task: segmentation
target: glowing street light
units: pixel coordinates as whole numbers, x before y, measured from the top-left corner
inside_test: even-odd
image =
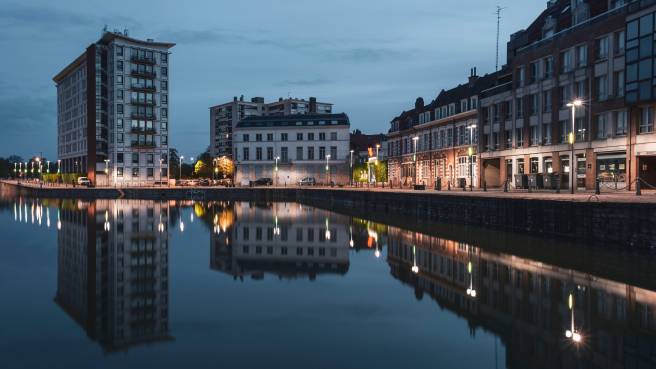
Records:
[[[477,294],[476,290],[473,287],[473,268],[472,263],[470,260],[468,263],[468,272],[470,276],[470,283],[469,287],[466,291],[467,295],[473,297],[471,298],[475,298]]]
[[[57,160],[57,174],[60,174],[61,172],[61,160]]]
[[[575,159],[574,147],[575,141],[575,128],[576,108],[583,105],[583,101],[580,99],[576,99],[566,105],[571,108],[571,121],[572,127],[571,131],[569,135],[569,143],[571,147],[570,170],[570,193],[574,195],[575,179],[576,172]]]
[[[180,156],[179,159],[179,177],[180,181],[182,179],[181,174],[182,162],[184,158],[184,156]]]
[[[328,154],[326,156],[326,165],[325,169],[327,174],[328,182],[327,180],[329,186],[330,184],[330,168],[329,163],[332,155]]]
[[[414,244],[412,247],[413,265],[411,268],[411,271],[416,274],[420,273],[419,272],[419,268],[417,264],[416,257],[416,247]]]
[[[50,174],[50,162],[48,159],[47,164],[47,173]]]
[[[108,159],[106,159],[104,160],[105,164],[105,168],[104,170],[107,184],[105,185],[109,186],[109,164],[110,160]]]
[[[565,336],[570,339],[571,339],[576,343],[578,343],[582,341],[582,337],[580,333],[580,332],[575,329],[574,312],[574,302],[573,295],[570,293],[568,297],[568,306],[571,312],[571,327],[565,331]]]

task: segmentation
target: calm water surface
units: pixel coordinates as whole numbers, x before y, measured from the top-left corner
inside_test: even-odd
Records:
[[[5,197],[0,203],[0,368],[86,367],[91,368],[565,368],[639,368],[656,366],[656,292],[623,281],[453,240],[292,203],[200,202],[160,202],[131,200],[61,201]],[[613,269],[632,268],[615,262]]]

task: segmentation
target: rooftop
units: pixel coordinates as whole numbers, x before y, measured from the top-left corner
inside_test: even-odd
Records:
[[[281,116],[258,116],[248,117],[242,120],[237,124],[237,128],[266,127],[287,127],[310,126],[349,126],[350,124],[348,116],[344,113],[339,113],[337,114],[301,114]]]

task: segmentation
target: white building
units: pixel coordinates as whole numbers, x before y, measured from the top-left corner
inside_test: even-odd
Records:
[[[349,131],[350,123],[347,114],[340,114],[301,114],[285,116],[266,116],[245,118],[238,123],[234,132],[234,143],[236,170],[236,183],[263,178],[271,178],[276,185],[288,185],[297,184],[300,179],[313,176],[318,183],[329,183],[344,184],[349,182]]]
[[[170,56],[168,51],[174,44],[129,38],[125,33],[113,32],[104,32],[100,40],[88,47],[86,51],[53,78],[57,88],[58,114],[58,156],[63,173],[81,173],[101,185],[131,185],[153,183],[168,178],[168,160],[170,101],[169,96]]]
[[[210,152],[213,158],[223,156],[233,157],[233,131],[239,121],[250,116],[278,115],[313,114],[317,113],[324,114],[328,114],[332,113],[332,104],[329,103],[317,102],[315,97],[311,97],[307,100],[295,98],[279,98],[276,102],[265,103],[264,97],[253,97],[249,101],[245,101],[243,95],[238,98],[234,96],[233,101],[210,107]]]

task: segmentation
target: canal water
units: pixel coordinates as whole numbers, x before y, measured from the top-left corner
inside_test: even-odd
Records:
[[[0,202],[0,367],[5,368],[564,368],[643,368],[656,366],[656,295],[651,270],[651,256],[610,256],[591,250],[571,253],[579,256],[555,255],[576,246],[549,241],[503,236],[498,243],[485,232],[480,244],[474,244],[476,230],[431,231],[439,226],[402,227],[408,220],[387,224],[294,203],[112,200],[82,201],[4,197]]]

